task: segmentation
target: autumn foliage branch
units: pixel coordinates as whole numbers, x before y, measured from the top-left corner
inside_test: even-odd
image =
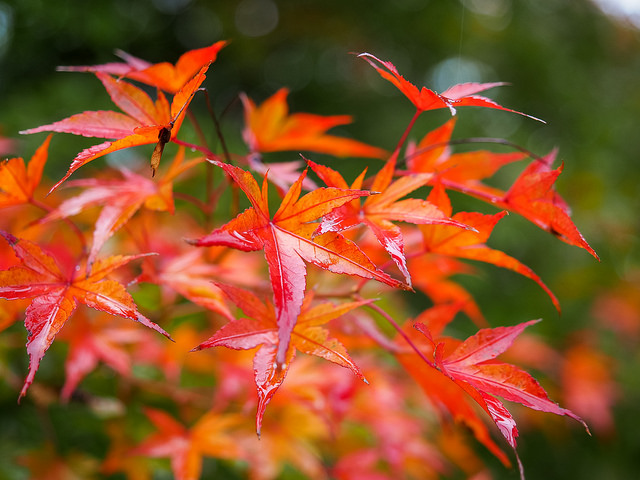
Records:
[[[449,422],[466,425],[478,441],[506,465],[511,462],[491,433],[499,433],[515,453],[518,432],[514,418],[501,399],[582,421],[575,413],[554,403],[536,380],[520,367],[496,360],[535,320],[511,326],[490,327],[470,293],[453,276],[473,272],[468,260],[488,263],[521,274],[539,285],[559,312],[560,302],[537,274],[514,257],[487,245],[494,226],[512,211],[561,240],[597,256],[572,222],[567,204],[553,187],[563,167],[554,167],[557,151],[539,157],[518,147],[508,154],[481,150],[456,152],[454,146],[471,140],[452,138],[457,116],[467,107],[491,108],[501,115],[525,115],[478,94],[502,83],[464,83],[440,93],[408,82],[392,64],[365,52],[360,56],[413,103],[416,112],[393,150],[326,133],[353,120],[349,115],[324,116],[289,112],[285,87],[259,104],[241,92],[243,145],[227,144],[204,86],[207,75],[215,75],[215,60],[227,41],[185,53],[176,64],[152,64],[120,51],[123,62],[61,69],[93,73],[120,111],[86,111],[21,133],[59,132],[107,140],[78,153],[63,176],[51,186],[42,175],[51,135],[28,162],[14,157],[0,164],[0,225],[2,229],[0,291],[3,329],[24,317],[29,364],[20,399],[32,388],[41,361],[54,340],[68,344],[64,386],[49,385],[66,401],[83,395],[83,379],[103,363],[116,372],[130,389],[153,392],[176,405],[173,412],[147,405],[144,411],[155,432],[138,443],[123,430],[124,414],[113,422],[111,453],[100,463],[103,473],[150,474],[150,457],[168,457],[176,479],[199,479],[203,456],[234,462],[256,479],[276,478],[286,463],[312,478],[422,478],[459,469],[471,476],[485,467],[460,460],[472,452]],[[372,159],[370,166],[350,181],[333,168],[313,160],[313,154]],[[105,166],[102,157],[132,147],[151,158],[151,172]],[[461,192],[496,207],[496,213],[453,211],[449,191]],[[431,132],[415,132],[417,118],[434,109],[448,109],[451,119]],[[460,312],[474,321],[480,330],[464,340],[449,337],[446,329]],[[503,165],[527,162],[514,183],[504,189],[487,182]],[[216,380],[208,395],[190,394],[180,379],[192,373]],[[432,301],[414,315],[405,300],[418,290]],[[189,106],[203,98],[209,107],[211,126],[195,116]],[[172,388],[136,375],[135,365],[148,365]],[[182,139],[187,117],[199,143]],[[242,412],[253,408],[260,440]],[[287,152],[283,162],[265,161],[266,153]],[[506,140],[477,138],[470,141],[515,146]],[[360,424],[371,438],[364,441],[350,424]],[[222,153],[212,152],[206,140],[216,138]],[[93,161],[93,176],[78,179]],[[140,84],[156,88],[155,99]]]

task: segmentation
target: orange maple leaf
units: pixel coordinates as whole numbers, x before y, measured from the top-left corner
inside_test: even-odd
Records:
[[[86,111],[51,124],[19,132],[25,134],[47,131],[70,133],[83,136],[116,139],[85,149],[76,156],[64,177],[53,186],[52,191],[67,179],[77,169],[95,159],[115,151],[139,145],[156,144],[151,160],[151,167],[154,174],[158,166],[165,144],[175,140],[186,113],[186,109],[205,78],[208,63],[174,96],[170,105],[163,93],[159,91],[155,102],[142,90],[128,82],[116,80],[106,73],[97,72],[96,76],[101,80],[115,104],[121,108],[125,113],[110,111]]]
[[[373,158],[385,158],[388,154],[385,150],[350,139],[329,135],[325,133],[328,129],[341,125],[351,123],[352,119],[349,115],[324,116],[307,113],[299,113],[289,114],[286,98],[289,90],[282,88],[258,107],[247,95],[241,95],[245,111],[245,127],[243,131],[243,138],[252,153],[262,153],[280,151],[310,151],[344,157],[349,156]]]
[[[40,147],[35,152],[27,166],[22,158],[12,158],[0,163],[0,208],[30,203],[33,199],[33,195],[41,180],[43,169],[48,157],[48,149],[51,138],[50,134]]]
[[[240,415],[222,414],[210,411],[205,414],[191,427],[187,428],[168,414],[160,410],[150,408],[146,408],[145,413],[158,431],[148,437],[135,449],[133,453],[146,455],[151,457],[170,458],[172,471],[176,480],[199,480],[202,467],[202,457],[206,456],[216,458],[237,459],[242,457],[242,452],[232,431],[243,421]]]
[[[437,176],[438,180],[448,186],[456,186],[460,191],[482,185],[481,180],[493,175],[503,166],[527,158],[528,154],[521,152],[497,153],[485,150],[476,150],[468,152],[454,153],[449,145],[454,127],[456,123],[456,117],[453,117],[440,127],[430,132],[416,145],[410,145],[405,154],[407,166],[410,171],[416,173],[431,173]]]
[[[58,71],[78,71],[101,72],[129,78],[158,88],[166,92],[173,94],[177,93],[202,67],[215,61],[220,50],[227,45],[228,41],[219,41],[207,47],[191,50],[180,56],[175,66],[167,62],[152,64],[120,50],[116,50],[116,54],[126,62],[122,63],[115,62],[92,66],[68,66],[58,67]]]
[[[471,227],[475,230],[456,229],[446,225],[429,225],[421,226],[425,252],[485,262],[514,271],[534,281],[547,293],[557,310],[561,311],[558,299],[534,271],[514,258],[499,250],[493,249],[487,246],[486,242],[496,224],[507,212],[503,211],[493,215],[487,215],[476,212],[459,212],[451,217],[455,220]],[[427,198],[436,205],[446,214],[451,214],[452,208],[448,197],[442,185],[438,183],[434,187]]]

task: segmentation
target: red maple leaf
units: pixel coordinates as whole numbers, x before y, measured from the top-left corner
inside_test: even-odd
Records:
[[[450,419],[464,424],[470,429],[477,441],[483,445],[506,466],[512,465],[509,458],[501,448],[493,439],[485,423],[479,415],[477,410],[471,402],[468,395],[447,377],[421,360],[415,353],[404,352],[395,354],[400,363],[419,385],[443,419]],[[419,334],[414,330],[413,334],[407,330],[407,335],[411,336],[415,344],[421,347],[423,352],[432,347],[427,345],[426,338],[421,335],[422,339],[416,338]]]
[[[391,221],[399,221],[424,225],[428,224],[445,225],[461,228],[469,228],[465,225],[452,219],[427,200],[415,198],[401,198],[427,184],[432,178],[432,174],[418,174],[405,176],[393,181],[396,162],[393,155],[373,179],[371,190],[378,194],[367,197],[363,203],[356,199],[325,215],[318,229],[319,234],[329,231],[343,231],[361,223],[370,228],[379,242],[391,257],[403,275],[407,284],[411,286],[411,278],[406,265],[403,237],[399,227]],[[345,189],[349,188],[346,182],[339,173],[327,167],[308,161],[309,165],[328,186]],[[351,189],[358,189],[362,187],[364,171],[352,185]]]
[[[553,234],[566,243],[583,248],[597,259],[600,259],[578,230],[570,217],[570,209],[562,197],[555,190],[554,185],[563,168],[563,164],[555,170],[550,167],[555,161],[557,151],[555,150],[539,160],[534,160],[521,174],[502,198],[496,200],[497,205],[518,213],[544,230]]]
[[[116,80],[105,73],[97,72],[96,76],[100,79],[115,104],[126,113],[110,111],[85,111],[57,122],[20,132],[26,134],[48,131],[69,133],[91,137],[115,139],[83,150],[74,159],[65,176],[54,185],[55,189],[80,167],[99,157],[115,151],[139,145],[156,144],[151,160],[151,166],[154,173],[158,166],[165,144],[175,140],[186,113],[186,109],[205,78],[209,64],[206,64],[173,98],[171,105],[160,90],[155,102],[142,90],[128,82]]]
[[[555,189],[554,185],[563,168],[551,169],[557,154],[555,150],[543,157],[532,161],[507,191],[487,185],[481,181],[492,176],[503,166],[526,157],[523,153],[507,153],[501,154],[485,151],[480,151],[452,154],[447,146],[455,123],[454,118],[442,126],[426,135],[416,147],[411,147],[407,152],[407,165],[410,171],[437,174],[438,181],[448,188],[476,197],[493,205],[519,214],[544,230],[552,233],[568,244],[581,247],[597,258],[599,258],[572,222],[568,205]]]
[[[348,156],[382,158],[387,156],[387,151],[351,139],[325,134],[327,130],[336,126],[351,123],[352,119],[349,115],[324,116],[306,113],[299,113],[289,114],[286,98],[289,90],[282,88],[258,107],[246,94],[241,96],[245,111],[245,127],[243,131],[243,137],[251,152],[258,152],[262,153],[280,151],[310,151],[343,157]]]
[[[220,50],[227,45],[228,41],[219,41],[207,47],[191,50],[180,56],[175,66],[167,62],[152,64],[120,50],[116,50],[116,54],[126,62],[115,62],[92,66],[68,66],[58,67],[58,71],[78,71],[101,72],[132,79],[158,88],[173,95],[180,90],[202,67],[215,61]]]
[[[264,250],[273,290],[277,321],[279,342],[276,360],[280,369],[284,365],[291,333],[297,321],[305,290],[306,267],[305,261],[335,273],[343,273],[380,281],[393,287],[407,287],[378,269],[357,245],[335,232],[314,236],[317,226],[313,221],[354,199],[369,195],[368,191],[333,188],[323,188],[312,191],[300,198],[301,190],[306,170],[288,191],[275,214],[271,217],[268,204],[268,182],[264,180],[261,189],[250,173],[231,165],[215,162],[228,174],[246,194],[253,206],[229,222],[200,239],[189,241],[198,246],[208,246],[221,245],[245,251]]]
[[[201,157],[184,162],[184,148],[181,147],[168,171],[162,177],[155,181],[125,169],[120,169],[123,180],[106,180],[95,178],[77,180],[69,182],[68,186],[88,187],[85,191],[78,195],[64,201],[39,221],[48,222],[75,215],[90,207],[101,205],[102,209],[95,225],[92,245],[87,262],[91,264],[106,241],[119,229],[143,206],[152,210],[174,212],[173,189],[173,181],[178,175],[205,159]]]
[[[136,305],[124,286],[116,281],[104,278],[110,273],[140,256],[113,256],[96,261],[89,270],[80,264],[69,271],[63,271],[54,258],[44,251],[40,246],[25,239],[19,239],[6,232],[0,232],[3,237],[10,245],[21,263],[6,270],[0,271],[0,298],[13,299],[33,299],[26,311],[25,326],[28,332],[27,351],[30,358],[29,372],[19,397],[23,397],[32,382],[41,360],[57,334],[71,316],[79,303],[104,312],[138,321],[170,338],[167,332],[138,312]]]
[[[488,98],[475,94],[494,87],[505,85],[505,82],[481,83],[464,83],[455,85],[439,94],[425,87],[420,89],[400,75],[394,65],[390,62],[381,60],[369,53],[362,53],[358,56],[364,58],[370,65],[376,69],[381,76],[393,84],[412,102],[419,112],[442,108],[448,108],[454,116],[458,106],[478,106],[504,110],[520,114],[536,120],[543,121],[535,117],[503,107],[494,101]]]
[[[288,368],[293,360],[297,351],[323,358],[353,371],[356,375],[364,380],[363,375],[348,354],[344,346],[337,339],[329,337],[329,332],[323,325],[370,301],[349,302],[337,305],[327,302],[311,306],[313,295],[307,294],[293,330],[286,355],[287,365],[281,372],[274,368],[276,349],[279,340],[279,329],[274,307],[270,302],[264,303],[249,291],[228,285],[219,285],[224,292],[247,316],[230,322],[217,331],[211,338],[197,346],[194,350],[200,350],[217,346],[223,346],[238,350],[244,350],[261,347],[254,357],[254,371],[259,400],[256,418],[257,431],[260,435],[263,414],[267,405],[285,379]]]
[[[516,402],[532,409],[571,417],[583,424],[588,429],[584,421],[570,410],[560,407],[549,398],[546,392],[530,374],[512,364],[501,363],[493,360],[505,351],[525,328],[540,321],[533,320],[513,326],[482,329],[452,349],[444,342],[435,343],[427,326],[421,323],[415,323],[414,327],[425,335],[434,346],[435,366],[460,387],[487,412],[511,447],[515,450],[518,433],[515,421],[503,403],[494,396],[500,396],[506,400]],[[518,459],[522,479],[522,466]]]

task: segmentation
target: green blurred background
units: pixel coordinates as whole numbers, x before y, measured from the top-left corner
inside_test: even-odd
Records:
[[[504,112],[469,109],[463,111],[454,135],[504,137],[543,155],[556,146],[565,167],[557,188],[573,208],[573,220],[602,259],[599,264],[584,251],[562,244],[513,215],[499,225],[491,242],[534,269],[559,297],[564,312],[560,318],[542,291],[530,281],[497,269],[485,269],[482,278],[466,280],[492,325],[510,324],[540,317],[545,319],[536,329],[559,349],[575,330],[594,327],[594,301],[604,292],[625,281],[638,296],[640,177],[640,29],[629,20],[606,15],[588,0],[397,0],[385,2],[330,0],[241,0],[123,0],[101,1],[57,0],[0,0],[0,126],[5,137],[18,137],[17,131],[58,120],[80,111],[112,108],[98,81],[85,74],[54,72],[58,65],[91,65],[117,60],[112,51],[118,48],[152,62],[175,61],[184,51],[208,45],[220,39],[231,40],[208,75],[207,84],[219,112],[231,105],[225,128],[236,131],[240,115],[235,98],[240,90],[260,101],[283,86],[289,87],[292,110],[328,114],[353,114],[356,122],[337,131],[386,148],[393,147],[413,113],[412,105],[351,52],[369,52],[394,63],[407,79],[439,91],[462,81],[506,81],[512,85],[489,92],[499,103],[546,120],[546,125]],[[636,341],[621,348],[607,329],[599,329],[598,346],[616,359],[615,377],[619,382],[615,431],[599,436],[575,434],[554,441],[544,434],[533,431],[523,433],[519,450],[529,478],[632,479],[640,473],[640,361]],[[38,437],[20,425],[38,426],[29,406],[15,407],[15,393],[2,386],[2,425],[0,429],[0,458],[15,453]],[[48,172],[57,179],[77,151],[96,142],[67,135],[55,135]],[[21,137],[14,153],[29,158],[43,136]],[[416,133],[439,125],[447,118],[447,111],[423,117]],[[495,466],[496,478],[516,478],[517,473]],[[354,172],[365,165],[354,161]]]

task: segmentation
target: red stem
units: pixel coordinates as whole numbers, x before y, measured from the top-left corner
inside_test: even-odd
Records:
[[[423,111],[418,109],[410,121],[398,143],[392,155],[398,157],[400,150],[406,141],[410,132],[412,129],[417,119]]]
[[[176,138],[171,140],[174,143],[200,152],[206,155],[207,159],[215,160],[217,161],[221,161],[220,157],[212,152],[207,148],[199,145],[193,144]]]
[[[433,368],[436,368],[434,364],[423,354],[415,344],[392,317],[380,307],[373,303],[365,305],[380,315],[392,325],[396,330],[423,361]],[[354,296],[360,300],[364,299],[359,295]]]

